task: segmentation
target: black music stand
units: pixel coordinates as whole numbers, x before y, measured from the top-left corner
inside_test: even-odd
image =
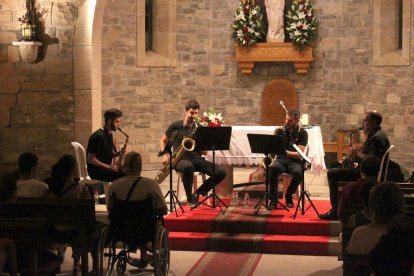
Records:
[[[172,161],[172,147],[174,143],[178,136],[178,131],[176,131],[171,137],[168,141],[164,149],[160,152],[159,152],[158,156],[162,156],[167,153],[169,154],[169,175],[170,181],[169,190],[163,198],[167,198],[169,195],[170,197],[170,206],[169,211],[171,212],[175,211],[176,215],[176,217],[178,217],[178,213],[177,211],[176,204],[178,204],[183,214],[184,210],[179,201],[177,196],[176,191],[173,190],[173,185],[172,174],[173,170]]]
[[[215,150],[228,150],[230,145],[230,141],[232,128],[229,126],[225,126],[221,127],[199,127],[196,133],[195,140],[196,146],[195,151],[205,151],[212,150],[213,158],[213,173],[211,177],[214,184],[212,191],[212,193],[190,209],[192,210],[205,202],[210,198],[212,198],[212,205],[204,204],[212,208],[216,208],[218,206],[221,212],[223,212],[220,203],[227,208],[227,206],[215,193],[216,180],[215,179]],[[216,206],[216,200],[218,201]]]
[[[269,209],[269,179],[269,167],[270,163],[268,154],[273,154],[282,155],[286,154],[286,150],[283,141],[282,137],[277,135],[255,134],[247,134],[252,154],[253,153],[264,153],[265,155],[266,176],[265,183],[266,190],[264,195],[259,202],[255,205],[255,214],[259,213],[258,212],[263,204],[268,211]],[[276,183],[276,196],[275,200],[277,209],[277,204],[280,204],[283,208],[289,212],[289,209],[278,200],[278,188]]]
[[[301,208],[301,214],[304,215],[309,208],[312,207],[315,211],[318,217],[320,215],[319,214],[316,208],[310,198],[308,194],[305,190],[304,179],[304,175],[307,163],[311,164],[311,160],[307,157],[303,151],[299,149],[299,147],[295,144],[293,144],[293,146],[297,152],[301,155],[302,159],[302,175],[301,190],[301,194],[298,200],[298,204],[296,208],[295,213],[293,218],[295,219],[299,208]],[[310,204],[306,210],[305,209],[305,195],[308,200]]]

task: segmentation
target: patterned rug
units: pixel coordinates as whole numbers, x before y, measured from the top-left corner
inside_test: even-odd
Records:
[[[237,275],[252,275],[256,268],[261,258],[262,254],[238,253],[214,252],[205,252],[186,275],[188,276],[205,275],[215,275],[213,276],[224,275],[228,276]]]

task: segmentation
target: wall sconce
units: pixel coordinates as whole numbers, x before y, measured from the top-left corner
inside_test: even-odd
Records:
[[[12,42],[12,46],[18,46],[20,55],[22,62],[33,62],[37,59],[38,53],[38,47],[42,46],[41,42],[36,41],[36,28],[35,21],[34,0],[26,0],[26,13],[22,17],[18,19],[21,23],[21,37],[20,41]]]

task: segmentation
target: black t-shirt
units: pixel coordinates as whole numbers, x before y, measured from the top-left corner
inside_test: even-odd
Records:
[[[100,161],[106,164],[111,165],[114,155],[115,149],[113,142],[113,137],[112,132],[108,134],[105,130],[101,128],[94,132],[90,137],[88,143],[87,150],[87,154],[90,153],[96,154],[96,158]],[[92,164],[88,164],[88,166],[93,166]]]
[[[171,123],[170,125],[167,129],[165,133],[165,134],[169,139],[172,138],[174,139],[173,144],[173,152],[181,145],[182,141],[184,138],[189,136],[192,129],[191,127],[185,127],[184,124],[183,120],[182,120]],[[197,158],[202,156],[200,152],[192,151],[188,151],[183,155],[182,159],[188,159]],[[172,137],[173,136],[175,136],[176,134],[176,138]]]
[[[283,142],[285,147],[287,151],[296,151],[293,146],[293,144],[304,146],[306,147],[306,146],[308,142],[308,135],[306,131],[302,128],[300,126],[296,126],[290,131],[288,130],[284,127],[280,129],[276,129],[275,134],[280,136],[283,138]],[[284,159],[288,158],[287,155],[280,155],[279,154],[278,159]],[[301,160],[296,160],[299,161]]]

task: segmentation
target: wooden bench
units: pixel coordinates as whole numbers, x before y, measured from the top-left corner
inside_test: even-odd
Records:
[[[23,221],[26,219],[37,219],[44,220],[46,225],[47,230],[52,230],[54,225],[66,225],[72,228],[80,230],[80,240],[81,244],[80,248],[82,257],[82,275],[88,275],[88,232],[94,228],[95,224],[95,207],[93,199],[66,199],[44,198],[18,198],[15,204],[2,204],[0,210],[0,217],[4,218],[4,214],[13,214],[13,218],[17,219],[18,218]],[[71,242],[70,238],[47,236],[43,242],[54,243],[61,243],[66,244]]]

